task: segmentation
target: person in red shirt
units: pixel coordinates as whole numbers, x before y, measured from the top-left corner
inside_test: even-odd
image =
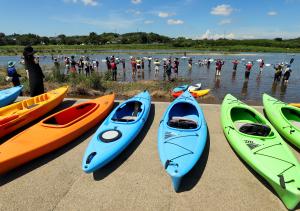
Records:
[[[239,63],[237,59],[236,59],[232,62],[233,64],[233,70],[236,71],[237,69],[237,67]]]
[[[117,65],[115,61],[113,61],[109,64],[111,64],[112,74],[112,79],[113,81],[117,81]]]
[[[252,62],[248,62],[245,66],[246,67],[245,74],[245,79],[248,80],[250,75],[250,72],[253,66],[253,63]]]
[[[224,61],[221,61],[219,58],[216,63],[216,76],[220,76],[221,74],[222,66],[224,65]]]

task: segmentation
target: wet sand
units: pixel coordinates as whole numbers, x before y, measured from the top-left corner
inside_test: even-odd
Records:
[[[157,132],[161,116],[167,107],[168,103],[153,103],[148,122],[140,135],[121,155],[102,169],[92,174],[87,175],[81,169],[81,161],[84,151],[96,128],[92,129],[82,137],[68,145],[52,153],[35,160],[5,175],[0,177],[1,186],[0,197],[0,210],[115,210],[119,209],[126,210],[287,210],[279,198],[270,190],[268,185],[263,182],[245,166],[233,151],[223,135],[220,123],[220,105],[202,104],[209,131],[209,137],[205,152],[193,170],[185,177],[179,193],[175,193],[169,178],[159,160],[157,145]],[[263,108],[257,107],[261,113]],[[299,159],[299,153],[295,153]]]

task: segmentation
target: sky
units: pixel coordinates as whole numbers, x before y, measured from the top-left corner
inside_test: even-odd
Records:
[[[17,33],[21,34],[26,33],[32,33],[45,36],[55,36],[60,34],[73,35],[86,35],[93,31],[99,34],[105,32],[127,33],[128,32],[152,32],[172,37],[186,37],[194,39],[201,39],[205,38],[212,39],[224,38],[233,39],[243,39],[270,38],[281,37],[285,39],[300,37],[300,0],[229,0],[225,1],[221,0],[116,0],[28,0],[24,1],[16,0],[1,0],[0,15],[0,32],[7,34]]]

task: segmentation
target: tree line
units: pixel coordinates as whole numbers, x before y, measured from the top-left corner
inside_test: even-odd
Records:
[[[41,36],[34,34],[16,34],[16,33],[9,35],[0,32],[0,46],[7,45],[22,45],[22,46],[30,44],[33,45],[95,45],[118,44],[166,44],[170,46],[177,47],[209,47],[226,46],[259,46],[263,47],[294,48],[300,48],[300,37],[295,39],[289,39],[285,40],[281,38],[269,39],[250,39],[246,40],[226,39],[211,40],[207,39],[198,40],[181,37],[173,38],[153,33],[138,32],[121,34],[115,33],[106,33],[98,34],[92,31],[89,35],[75,36],[67,36],[63,34],[58,35],[53,37]]]

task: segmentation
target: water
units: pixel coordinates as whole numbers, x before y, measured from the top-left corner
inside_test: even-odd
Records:
[[[220,103],[226,94],[230,93],[243,100],[255,104],[261,104],[262,93],[267,93],[281,100],[288,102],[300,102],[299,86],[300,78],[300,54],[272,53],[251,53],[229,54],[224,54],[193,51],[188,51],[188,57],[193,57],[193,63],[197,62],[199,59],[210,58],[216,59],[219,58],[226,61],[219,78],[215,78],[215,67],[213,62],[209,70],[206,66],[201,66],[193,64],[192,70],[188,70],[188,61],[180,59],[179,72],[179,77],[190,80],[194,83],[202,82],[202,88],[211,88],[211,96],[215,96],[213,102]],[[120,63],[118,66],[118,81],[125,81],[148,80],[162,80],[163,76],[162,65],[160,68],[159,77],[155,78],[154,64],[148,69],[148,62],[145,60],[145,70],[139,74],[136,78],[133,78],[131,73],[130,56],[141,57],[147,56],[160,59],[172,57],[173,58],[183,56],[183,51],[173,51],[171,55],[169,51],[159,50],[147,50],[143,51],[139,50],[114,51],[115,57],[126,59],[126,71],[124,74]],[[289,62],[292,57],[296,59],[291,67],[293,71],[287,86],[277,83],[273,84],[274,71],[272,67],[265,67],[262,74],[259,76],[259,69],[257,59],[261,58],[264,59],[265,63],[274,64],[281,62]],[[233,73],[231,61],[235,59],[249,61],[254,61],[254,66],[251,72],[249,81],[244,81],[244,74],[245,68],[243,63],[239,64],[236,74]],[[101,60],[108,56],[108,52],[101,52],[101,54],[86,55],[92,59],[96,59],[100,61],[100,73],[106,71],[106,65]],[[53,65],[52,56],[40,56],[40,65],[45,69]],[[16,61],[20,61],[20,56],[0,56],[0,67],[4,68],[9,60]],[[17,64],[18,68],[23,69],[21,65]]]

